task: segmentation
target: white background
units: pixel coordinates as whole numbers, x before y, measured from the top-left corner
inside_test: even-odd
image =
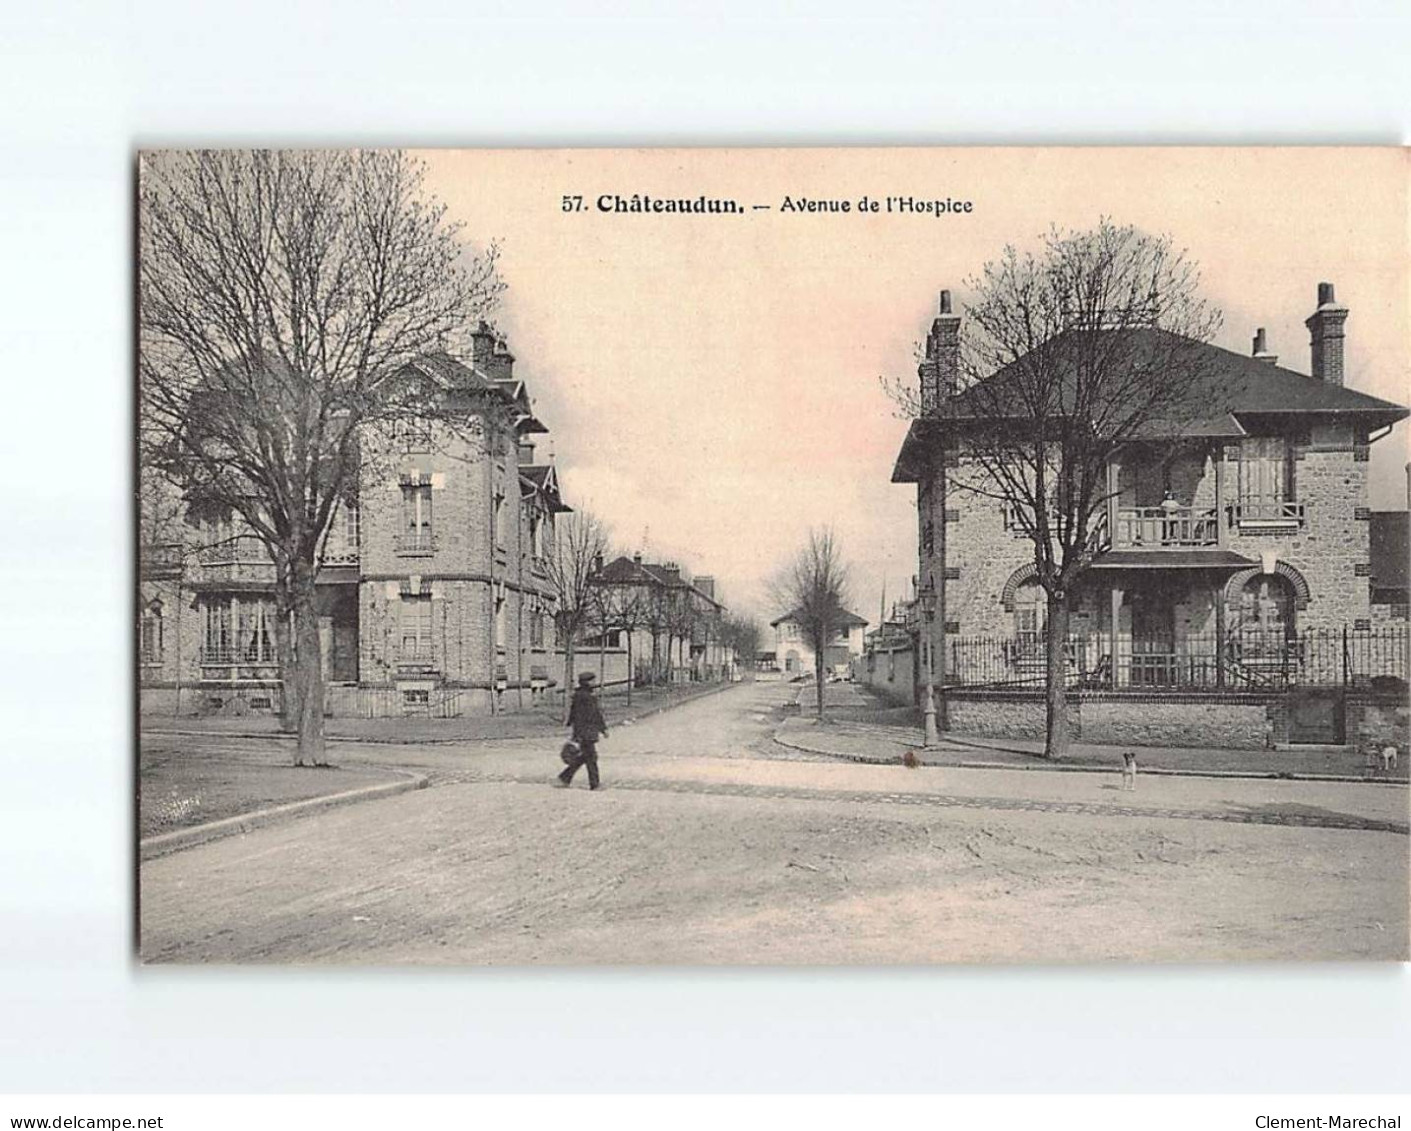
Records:
[[[1411,30],[1404,3],[1082,5],[818,3],[710,4],[666,17],[651,3],[609,5],[593,15],[573,4],[324,4],[239,0],[202,15],[187,3],[11,5],[0,19],[0,356],[6,414],[0,451],[0,1051],[0,1091],[529,1090],[1406,1091],[1411,1079],[1411,983],[1404,968],[1279,967],[866,970],[137,970],[130,957],[130,508],[132,151],[139,145],[254,142],[473,145],[1284,142],[1403,143],[1411,116]]]

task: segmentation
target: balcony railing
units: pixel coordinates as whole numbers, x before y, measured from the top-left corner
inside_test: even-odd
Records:
[[[397,535],[395,541],[395,551],[400,554],[429,554],[434,552],[436,548],[436,540],[432,533],[428,532],[405,532]]]
[[[320,560],[322,565],[329,566],[355,566],[359,564],[360,557],[358,547],[351,548],[334,548],[324,553]]]
[[[225,645],[213,645],[203,646],[200,650],[200,664],[207,666],[230,666],[269,665],[277,662],[273,642],[263,645],[250,645],[243,648]]]
[[[184,547],[180,544],[149,544],[141,547],[140,560],[140,570],[143,575],[151,577],[173,576],[180,573],[183,567]]]
[[[1304,519],[1304,504],[1300,502],[1280,500],[1243,500],[1230,508],[1233,525],[1246,529],[1288,529],[1302,527]]]
[[[1120,509],[1117,513],[1117,546],[1123,548],[1165,549],[1206,547],[1217,545],[1219,537],[1219,523],[1217,510],[1159,506],[1142,508]]]

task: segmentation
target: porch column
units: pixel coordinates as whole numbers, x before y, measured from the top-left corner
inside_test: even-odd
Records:
[[[1114,689],[1119,685],[1119,655],[1120,611],[1123,601],[1124,591],[1119,585],[1114,584],[1110,592],[1110,628],[1111,634],[1110,671],[1111,684]]]
[[[1227,542],[1227,524],[1225,520],[1224,495],[1225,462],[1223,442],[1217,442],[1213,448],[1215,488],[1215,511],[1217,527],[1217,545],[1223,548]],[[1217,610],[1217,619],[1220,614]]]
[[[1216,640],[1215,645],[1216,679],[1217,687],[1224,687],[1226,679],[1224,649],[1226,625],[1226,607],[1224,585],[1219,583],[1215,591]],[[1224,536],[1224,522],[1220,526],[1222,543]]]
[[[1116,549],[1118,543],[1118,521],[1120,478],[1120,461],[1115,455],[1107,462],[1107,512],[1109,545]]]

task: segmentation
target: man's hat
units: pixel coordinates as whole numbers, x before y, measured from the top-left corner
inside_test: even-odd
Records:
[[[578,674],[578,683],[581,685],[586,685],[594,681],[596,677],[594,673],[590,671],[585,671]]]

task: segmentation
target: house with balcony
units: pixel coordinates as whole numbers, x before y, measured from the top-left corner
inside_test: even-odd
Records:
[[[1205,418],[1157,428],[1116,450],[1107,467],[1102,509],[1094,521],[1092,563],[1070,597],[1065,666],[1082,733],[1091,740],[1180,745],[1262,746],[1279,742],[1352,740],[1356,727],[1347,710],[1347,690],[1389,686],[1407,676],[1406,634],[1385,633],[1373,624],[1368,467],[1369,448],[1409,413],[1407,409],[1344,386],[1344,327],[1348,314],[1329,283],[1319,285],[1317,308],[1306,321],[1311,337],[1310,375],[1279,365],[1260,329],[1248,356],[1207,344],[1188,343],[1228,395]],[[1015,734],[1042,734],[1047,598],[1036,579],[1034,549],[1014,504],[952,487],[971,436],[956,369],[961,322],[945,292],[929,337],[923,371],[934,374],[942,411],[912,423],[892,480],[917,486],[919,577],[939,598],[928,644],[952,729]],[[1135,335],[1167,333],[1152,327],[1123,331]]]
[[[317,581],[327,712],[334,715],[480,714],[532,702],[555,685],[554,595],[547,570],[557,515],[565,512],[554,465],[536,460],[534,436],[545,432],[505,343],[483,323],[472,336],[471,356],[464,360],[442,353],[420,358],[400,376],[441,405],[434,417],[407,419],[360,439],[361,467],[356,493],[339,504],[324,544]],[[190,712],[278,711],[280,691],[273,564],[262,542],[229,515],[191,510],[178,540],[144,546],[140,562],[140,670],[144,709]]]

